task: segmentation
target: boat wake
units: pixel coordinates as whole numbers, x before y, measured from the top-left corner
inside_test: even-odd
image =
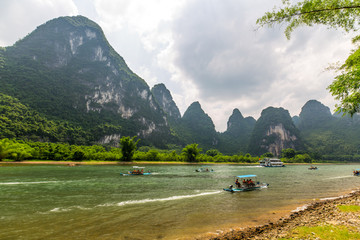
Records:
[[[221,191],[215,191],[213,192],[205,192],[197,194],[189,195],[172,196],[170,197],[164,198],[150,199],[134,200],[130,200],[117,203],[112,203],[97,205],[102,207],[107,206],[121,206],[139,204],[143,204],[157,202],[171,201],[189,198],[201,197],[202,196],[216,194],[223,192]]]
[[[262,166],[258,165],[254,165],[256,166],[242,166],[239,168],[262,168]]]
[[[67,212],[69,211],[78,209],[79,210],[90,210],[93,208],[88,208],[80,206],[71,206],[73,207],[63,208],[55,208],[49,211],[50,212]]]
[[[56,183],[60,181],[39,181],[37,182],[0,182],[0,185],[20,185],[35,184],[53,183]]]
[[[347,175],[345,176],[340,176],[336,177],[326,178],[327,179],[336,179],[349,178],[354,177],[351,175]]]

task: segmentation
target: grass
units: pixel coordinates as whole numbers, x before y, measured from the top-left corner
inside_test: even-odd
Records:
[[[337,206],[340,211],[345,212],[356,212],[360,211],[360,206],[356,205],[341,205]]]
[[[293,239],[310,239],[333,240],[351,240],[360,239],[360,233],[352,230],[342,225],[335,226],[331,225],[324,225],[326,226],[304,227],[299,227],[293,230],[289,233],[289,238],[281,238],[282,240]]]

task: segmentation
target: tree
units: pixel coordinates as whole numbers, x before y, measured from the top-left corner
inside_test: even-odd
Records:
[[[295,157],[296,153],[294,149],[290,148],[286,148],[288,149],[283,149],[282,152],[282,157],[290,159],[294,157]]]
[[[296,154],[294,161],[300,163],[302,162],[307,163],[311,163],[312,161],[311,156],[310,158],[309,154],[298,154],[297,156]]]
[[[75,160],[80,161],[84,160],[85,156],[85,153],[80,149],[78,149],[74,151],[72,159],[73,158]]]
[[[32,157],[31,153],[33,149],[27,144],[23,142],[13,142],[13,145],[11,146],[12,150],[10,154],[12,160],[13,159],[16,161],[21,161],[27,158],[28,158]]]
[[[129,136],[125,137],[125,136],[120,139],[120,146],[122,154],[121,160],[126,161],[131,161],[134,154],[137,148],[137,144],[140,140],[139,138],[135,143],[135,140],[136,136],[135,136],[131,138]]]
[[[290,0],[282,0],[284,8],[276,8],[271,12],[266,12],[263,17],[257,20],[257,25],[272,27],[276,24],[286,23],[285,35],[289,39],[292,31],[299,26],[312,26],[316,24],[326,25],[331,28],[340,28],[348,32],[358,30],[360,13],[360,0],[304,0],[291,5]],[[345,114],[349,113],[351,116],[360,110],[360,48],[353,52],[342,66],[336,68],[340,73],[328,88],[330,92],[340,103],[336,105],[336,111]],[[354,44],[360,39],[360,35],[353,39]]]
[[[260,156],[266,158],[270,158],[274,157],[273,153],[270,152],[266,152],[268,153],[264,153],[264,154]]]
[[[191,162],[195,162],[198,155],[202,150],[201,148],[198,148],[198,144],[193,143],[193,144],[188,145],[184,148],[183,148],[182,152],[185,157],[186,161]]]
[[[206,155],[213,157],[215,157],[217,155],[222,154],[216,149],[210,149],[206,151]]]
[[[4,159],[10,154],[12,150],[11,145],[11,143],[9,139],[5,138],[5,139],[0,140],[0,160],[1,162],[3,158]]]

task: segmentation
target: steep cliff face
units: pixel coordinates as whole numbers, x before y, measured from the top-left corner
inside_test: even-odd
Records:
[[[288,111],[281,108],[276,108],[270,107],[262,111],[261,116],[256,123],[254,129],[251,139],[249,147],[249,152],[256,154],[262,154],[267,152],[271,152],[276,156],[280,156],[282,150],[288,148],[292,148],[298,150],[302,148],[302,143],[299,132],[292,121]]]
[[[1,76],[0,82],[3,87],[0,91],[17,98],[22,102],[51,118],[73,122],[87,129],[93,129],[94,139],[106,143],[108,138],[117,141],[121,135],[136,135],[146,139],[156,138],[160,135],[164,138],[169,132],[164,113],[154,98],[147,83],[130,70],[123,59],[108,43],[100,27],[94,22],[82,16],[75,17],[61,17],[50,21],[40,26],[34,31],[11,47],[7,47],[2,53],[6,63],[0,70]]]
[[[265,143],[267,142],[266,138],[271,137],[273,138],[273,141],[269,141],[269,145],[267,146],[262,145],[262,147],[272,153],[276,156],[281,156],[281,152],[283,149],[290,148],[296,149],[295,143],[298,139],[298,137],[291,133],[289,130],[285,129],[284,125],[281,122],[277,125],[269,126],[269,128],[265,136],[267,137],[264,137],[261,144]]]
[[[156,84],[151,90],[156,100],[166,114],[171,118],[175,120],[177,120],[181,118],[181,116],[180,112],[173,99],[170,92],[166,87],[164,84]]]

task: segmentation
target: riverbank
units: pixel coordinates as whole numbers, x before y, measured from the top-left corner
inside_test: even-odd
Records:
[[[66,161],[44,160],[30,160],[26,161],[0,161],[0,166],[6,164],[35,164],[68,165],[154,165],[159,164],[170,165],[179,164],[184,165],[182,164],[191,165],[221,165],[225,164],[230,165],[250,165],[257,166],[260,164],[258,163],[228,162],[184,162],[174,161],[170,162],[152,161],[137,161],[131,162],[109,161]],[[318,166],[323,165],[344,164],[340,162],[331,162],[327,163],[285,163],[285,165],[302,165],[306,166],[314,165]],[[358,162],[345,163],[349,165],[358,164]]]
[[[278,221],[269,223],[265,225],[235,230],[220,234],[217,236],[207,238],[213,240],[249,239],[338,239],[338,235],[343,237],[341,239],[360,239],[360,191],[358,190],[337,198],[331,198],[317,201],[308,205],[301,209],[293,212],[288,216],[280,218]]]
[[[140,161],[130,162],[108,161],[56,161],[46,160],[42,161],[33,160],[29,161],[4,161],[0,162],[0,166],[2,164],[35,164],[68,165],[158,165],[156,164],[165,165],[172,165],[176,164],[181,165],[221,165],[225,164],[238,165],[254,165],[256,166],[260,164],[256,163],[239,163],[227,162],[223,163],[203,162],[172,162],[150,161]]]

